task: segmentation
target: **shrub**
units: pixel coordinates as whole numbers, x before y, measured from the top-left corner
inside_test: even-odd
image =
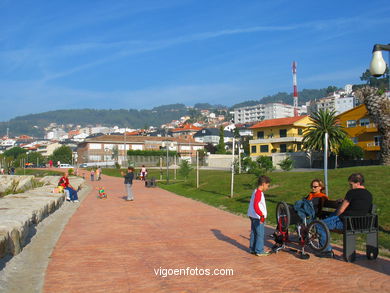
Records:
[[[293,169],[293,160],[289,157],[287,157],[287,158],[283,160],[278,164],[281,168],[281,169],[285,171],[289,171]]]
[[[187,160],[182,160],[180,164],[179,173],[183,178],[184,176],[185,181],[186,181],[190,172],[192,168]]]

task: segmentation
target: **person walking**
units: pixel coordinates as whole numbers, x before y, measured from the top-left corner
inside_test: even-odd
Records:
[[[94,169],[91,169],[90,176],[90,180],[93,181],[94,181],[94,177],[95,173]]]
[[[259,256],[267,256],[271,253],[264,251],[264,232],[265,220],[267,217],[267,211],[264,193],[269,187],[271,181],[269,177],[265,176],[260,176],[258,179],[258,186],[253,192],[250,201],[247,214],[249,217],[251,222],[250,245],[250,253]]]
[[[127,173],[125,173],[122,171],[121,170],[121,174],[124,178],[124,180],[125,188],[127,193],[127,197],[126,200],[129,201],[133,201],[134,199],[134,197],[132,191],[132,185],[134,177],[134,168],[132,167],[128,167],[127,169]]]

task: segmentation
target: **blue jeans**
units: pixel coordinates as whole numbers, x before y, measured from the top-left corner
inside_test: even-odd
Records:
[[[78,200],[78,196],[77,191],[69,187],[64,188],[69,191],[70,199],[71,201]]]
[[[322,220],[327,226],[329,229],[330,230],[334,229],[341,230],[343,229],[343,223],[339,216],[331,216]],[[318,226],[318,231],[321,237],[320,242],[321,245],[324,245],[324,240],[326,236],[326,234],[324,230],[319,227]],[[329,244],[327,247],[324,251],[331,251],[332,249],[332,245],[331,247],[330,242],[329,240]]]
[[[251,218],[250,216],[251,224],[250,245],[250,251],[259,254],[264,253],[264,223],[260,223],[260,219]]]

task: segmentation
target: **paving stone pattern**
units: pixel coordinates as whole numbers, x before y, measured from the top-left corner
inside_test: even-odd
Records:
[[[125,201],[123,179],[104,176],[102,181],[90,183],[94,188],[68,223],[53,252],[45,277],[44,292],[105,292],[276,292],[390,292],[390,260],[381,258],[370,262],[361,254],[353,264],[342,261],[339,247],[337,251],[338,259],[323,259],[313,256],[308,260],[301,260],[292,252],[281,252],[265,257],[257,257],[248,253],[248,240],[250,229],[249,221],[246,217],[237,216],[193,200],[178,196],[158,188],[145,188],[142,182],[136,181],[134,185],[135,202]],[[188,275],[163,277],[155,274],[155,270],[164,269],[187,269],[233,269],[234,276],[196,276]],[[97,198],[97,186],[104,186],[108,196],[107,200]],[[271,235],[272,227],[267,227],[266,233]],[[273,241],[267,240],[267,247],[271,247]]]

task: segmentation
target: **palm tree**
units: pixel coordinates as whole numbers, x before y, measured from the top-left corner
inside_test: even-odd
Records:
[[[323,110],[320,109],[319,111],[313,113],[311,116],[312,123],[310,123],[308,128],[305,131],[303,137],[303,147],[309,150],[324,151],[324,141],[325,133],[328,133],[328,144],[330,150],[335,151],[341,143],[346,136],[346,134],[337,120],[335,111]]]
[[[360,99],[361,102],[365,104],[368,111],[370,117],[376,124],[379,132],[382,136],[381,149],[380,156],[380,160],[383,165],[390,165],[390,99],[386,96],[385,92],[369,86],[366,86],[362,88],[355,91],[356,96]]]

